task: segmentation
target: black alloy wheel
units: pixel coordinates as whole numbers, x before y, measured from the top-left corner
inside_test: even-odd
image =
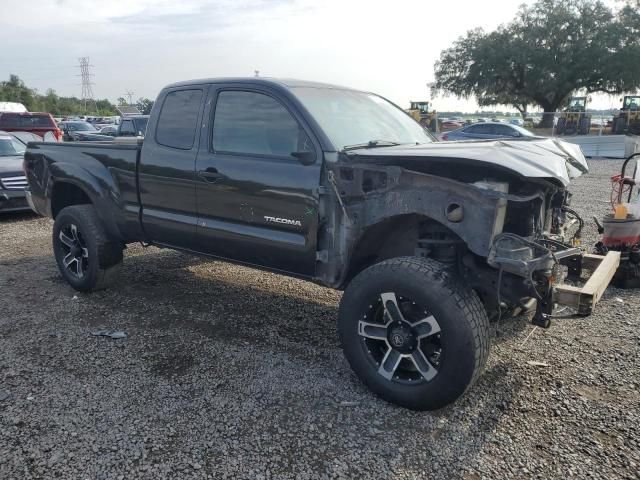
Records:
[[[362,338],[362,347],[376,367],[378,374],[388,380],[403,383],[415,384],[421,382],[429,382],[436,376],[443,357],[443,349],[441,339],[441,328],[435,317],[425,308],[409,298],[398,296],[392,291],[381,294],[369,307],[369,311],[358,324],[358,333]]]
[[[444,407],[462,396],[477,380],[489,354],[489,324],[485,308],[476,293],[463,283],[449,267],[431,259],[419,257],[397,257],[372,265],[356,275],[346,288],[341,300],[338,319],[338,332],[345,355],[357,376],[374,392],[387,401],[416,410],[432,410]]]
[[[124,244],[108,235],[93,205],[84,204],[65,207],[56,216],[52,236],[53,250],[57,265],[63,277],[71,286],[77,290],[86,292],[106,288],[116,279],[122,263]]]
[[[64,253],[62,264],[69,274],[78,279],[82,279],[85,275],[87,271],[89,263],[89,252],[81,232],[75,224],[69,223],[60,228],[58,236],[61,248]]]

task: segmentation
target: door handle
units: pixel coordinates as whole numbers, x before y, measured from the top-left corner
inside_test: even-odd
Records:
[[[222,178],[222,175],[218,172],[216,168],[210,167],[205,170],[202,170],[198,172],[198,176],[204,180],[208,182],[213,183]]]

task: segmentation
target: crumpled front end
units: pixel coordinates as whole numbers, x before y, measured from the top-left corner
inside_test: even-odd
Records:
[[[594,294],[570,296],[557,285],[560,267],[567,267],[572,280],[582,277],[583,252],[578,248],[582,221],[570,207],[571,194],[566,189],[572,179],[588,171],[587,162],[577,146],[551,139],[528,141],[453,142],[440,144],[361,149],[341,154],[327,163],[329,186],[338,201],[329,231],[340,233],[319,242],[338,255],[318,268],[326,283],[341,285],[375,254],[376,260],[402,255],[417,255],[431,258],[457,269],[462,279],[479,294],[489,312],[515,311],[536,308],[535,323],[545,327],[549,325],[555,303],[561,300],[574,306],[582,313],[588,313],[598,299]],[[392,242],[384,240],[389,236],[397,238]]]
[[[432,170],[443,164],[450,167],[478,168],[490,173],[493,169],[525,179],[550,181],[566,188],[574,178],[588,172],[588,164],[579,146],[554,138],[536,138],[529,139],[446,142],[438,142],[427,144],[356,150],[349,152],[349,158],[356,163],[362,162],[399,165],[411,170],[424,171]]]

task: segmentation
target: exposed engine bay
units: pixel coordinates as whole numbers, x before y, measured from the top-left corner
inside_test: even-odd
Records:
[[[456,270],[459,277],[477,291],[491,317],[535,309],[533,323],[548,328],[556,301],[554,287],[565,270],[569,278],[578,281],[582,275],[580,237],[584,222],[570,206],[571,195],[567,188],[572,179],[589,170],[579,147],[557,140],[546,139],[529,141],[452,142],[448,143],[358,150],[338,155],[327,173],[327,188],[334,190],[339,203],[327,219],[331,227],[328,231],[341,233],[320,239],[320,244],[333,243],[329,248],[340,252],[340,261],[326,263],[321,271],[327,274],[333,284],[341,284],[357,273],[358,265],[371,263],[370,253],[375,252],[376,261],[403,255],[418,255],[432,258]],[[590,314],[590,307],[577,301],[576,308],[581,314]],[[339,271],[340,265],[356,265],[351,271]],[[356,245],[351,251],[341,251],[341,246]]]

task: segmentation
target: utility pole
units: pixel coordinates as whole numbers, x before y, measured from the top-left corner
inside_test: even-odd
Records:
[[[129,102],[128,103],[129,106],[133,105],[132,99],[135,93],[127,89],[125,92],[124,96],[127,97],[128,97]]]
[[[97,112],[97,106],[93,94],[92,88],[93,82],[91,81],[92,73],[90,73],[90,67],[94,67],[90,63],[89,57],[79,57],[79,66],[81,73],[79,76],[81,76],[82,93],[81,98],[84,104],[84,110],[87,114],[87,106],[93,103],[94,108]]]

